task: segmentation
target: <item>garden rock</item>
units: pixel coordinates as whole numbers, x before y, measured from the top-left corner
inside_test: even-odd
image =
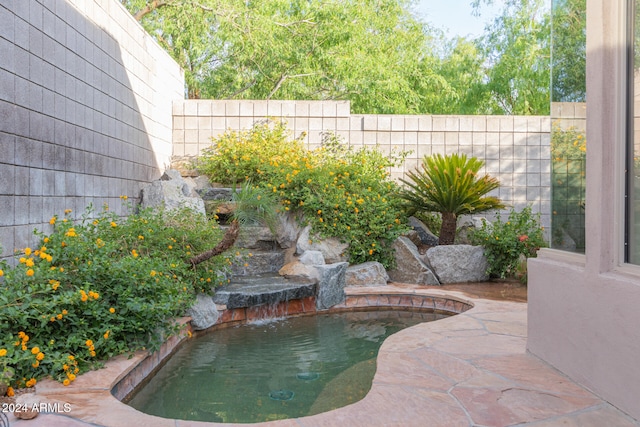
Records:
[[[408,223],[417,234],[421,244],[429,246],[437,246],[439,241],[438,237],[434,235],[424,223],[413,216],[409,218]]]
[[[281,251],[260,251],[251,253],[251,256],[238,258],[233,263],[231,267],[232,274],[235,276],[243,276],[264,274],[277,272],[285,265],[285,254]]]
[[[200,293],[196,296],[196,300],[192,307],[188,309],[186,315],[192,318],[191,325],[194,330],[204,330],[214,325],[218,320],[219,314],[212,296]]]
[[[246,226],[241,227],[241,228],[238,238],[235,243],[235,246],[239,248],[271,250],[278,249],[275,235],[271,231],[268,227],[256,226]]]
[[[402,236],[394,241],[393,246],[395,253],[396,267],[388,272],[389,277],[392,281],[406,283],[410,283],[422,285],[439,285],[440,283],[431,269],[423,262],[416,246],[413,242],[406,237]]]
[[[188,176],[195,177],[198,173],[197,169],[194,167],[197,161],[197,156],[190,155],[186,156],[171,156],[171,168],[179,171],[183,177]]]
[[[346,298],[344,290],[345,285],[346,271],[348,264],[346,261],[326,265],[322,265],[315,267],[319,272],[319,281],[317,286],[316,307],[319,310],[326,310],[337,304],[344,302]]]
[[[144,187],[141,192],[141,206],[154,208],[163,207],[168,210],[172,210],[184,208],[189,208],[200,214],[205,215],[205,209],[204,202],[196,193],[192,191],[188,183],[180,176],[179,172],[172,170],[168,170],[162,175],[161,179],[152,182]]]
[[[486,222],[490,228],[491,224],[486,218],[477,216],[472,217],[465,217],[461,222],[457,231],[455,242],[456,245],[467,245],[472,244],[471,237],[474,230],[483,228],[483,222]]]
[[[299,261],[303,264],[312,266],[319,265],[324,265],[325,263],[324,256],[323,258],[322,252],[318,251],[306,251],[300,256]]]
[[[372,286],[383,286],[387,284],[389,277],[384,267],[381,263],[372,261],[350,266],[346,269],[346,286],[361,286],[365,287]]]
[[[305,264],[299,260],[295,260],[284,265],[278,272],[282,276],[288,279],[300,280],[304,280],[313,282],[317,282],[319,280],[320,276],[318,269],[311,265]]]
[[[462,245],[446,245],[431,248],[427,251],[425,257],[442,284],[453,283],[485,281],[489,278],[487,274],[488,264],[484,252],[484,248],[480,246]]]
[[[286,249],[295,247],[297,243],[300,234],[303,229],[300,225],[302,223],[301,219],[298,215],[288,212],[278,216],[278,223],[276,233],[276,240],[280,246],[282,248]]]
[[[323,239],[313,238],[310,236],[311,226],[305,226],[297,240],[296,251],[297,254],[301,254],[309,250],[320,251],[323,255],[326,263],[336,263],[348,261],[345,253],[348,247],[348,244],[340,242],[337,238],[329,238]]]
[[[38,409],[43,402],[41,396],[36,396],[35,393],[26,393],[16,396],[16,408],[20,408],[20,410],[16,410],[13,414],[17,419],[28,420],[35,418],[39,413]]]

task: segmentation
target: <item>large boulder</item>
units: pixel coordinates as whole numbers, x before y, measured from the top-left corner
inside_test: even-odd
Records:
[[[141,192],[141,207],[163,207],[168,210],[172,210],[188,208],[205,216],[205,209],[204,202],[184,179],[180,176],[179,172],[172,170],[168,170],[162,175],[161,179],[152,182],[144,187]]]
[[[392,281],[406,283],[410,283],[422,285],[439,285],[440,283],[429,266],[424,263],[420,254],[415,244],[406,237],[402,236],[394,241],[393,246],[395,253],[396,268],[388,271],[389,277]]]
[[[442,284],[451,283],[472,282],[485,281],[489,278],[487,274],[488,265],[486,257],[484,255],[484,248],[480,246],[462,245],[445,245],[431,248],[426,252],[425,257],[427,261],[439,279]]]
[[[408,222],[409,224],[416,233],[419,240],[421,244],[428,246],[436,246],[439,244],[439,240],[423,222],[412,216],[410,216]]]
[[[349,244],[340,242],[338,238],[331,238],[321,239],[311,236],[311,226],[306,226],[301,232],[297,240],[296,249],[296,254],[303,254],[304,252],[309,250],[322,252],[326,263],[330,264],[335,263],[344,262],[348,259],[346,252]]]
[[[192,318],[191,325],[194,330],[203,330],[215,325],[219,317],[219,314],[212,296],[200,293],[196,296],[196,300],[192,307],[188,309],[186,315]]]
[[[317,310],[325,310],[330,308],[345,301],[346,295],[344,290],[345,284],[346,271],[348,264],[346,261],[332,264],[315,266],[319,273],[319,281],[317,286],[316,303]]]
[[[389,277],[384,267],[381,263],[373,261],[360,264],[349,266],[346,271],[346,286],[383,286],[387,284]]]

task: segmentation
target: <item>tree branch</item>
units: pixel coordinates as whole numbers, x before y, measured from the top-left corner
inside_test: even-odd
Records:
[[[145,7],[134,14],[134,19],[139,22],[148,14],[155,10],[168,5],[172,2],[171,1],[167,1],[153,0],[145,6]]]
[[[281,86],[284,81],[289,78],[307,77],[310,76],[317,74],[315,73],[309,73],[293,75],[288,75],[283,73],[280,78],[276,83],[274,87],[266,98],[268,100],[270,99]]]
[[[134,18],[139,22],[147,15],[155,10],[165,6],[175,5],[178,6],[183,6],[187,4],[197,7],[205,11],[212,12],[215,10],[200,3],[192,1],[182,2],[178,2],[170,0],[154,0],[149,3],[142,9],[134,14]]]

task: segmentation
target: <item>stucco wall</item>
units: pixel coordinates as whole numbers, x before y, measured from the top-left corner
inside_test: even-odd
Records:
[[[62,215],[65,209],[72,209],[78,217],[89,203],[100,208],[105,202],[116,212],[121,213],[121,195],[137,198],[142,184],[158,177],[171,156],[172,100],[184,98],[184,81],[181,69],[143,30],[117,0],[61,0],[55,1],[17,0],[0,3],[0,241],[3,257],[11,255],[15,249],[32,243],[32,229],[48,230],[51,215]]]
[[[294,136],[306,133],[305,140],[311,149],[320,145],[323,132],[333,132],[353,146],[376,146],[385,153],[395,151],[411,151],[403,167],[391,171],[396,178],[415,168],[423,156],[438,153],[447,154],[458,152],[475,156],[486,161],[483,171],[499,179],[502,186],[493,193],[518,210],[532,204],[533,212],[540,212],[542,225],[549,230],[551,209],[550,176],[550,118],[538,116],[446,116],[424,115],[363,115],[351,114],[349,101],[232,101],[188,100],[174,102],[174,157],[195,156],[212,143],[211,139],[228,130],[250,129],[254,122],[268,117],[285,119]]]
[[[633,417],[640,420],[640,335],[637,330],[640,322],[640,270],[638,266],[626,264],[624,259],[626,103],[626,36],[624,23],[627,9],[625,0],[587,0],[587,87],[586,246],[584,255],[552,250],[542,250],[536,259],[529,259],[528,304],[528,347],[530,351]]]

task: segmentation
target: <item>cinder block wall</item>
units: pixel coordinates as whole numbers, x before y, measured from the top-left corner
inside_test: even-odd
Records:
[[[295,137],[306,131],[305,140],[310,148],[319,147],[323,132],[332,132],[342,137],[353,146],[376,146],[385,153],[395,151],[411,151],[403,167],[390,171],[397,178],[416,167],[423,156],[439,153],[446,154],[458,152],[478,157],[486,162],[484,172],[500,179],[501,187],[494,193],[506,203],[519,210],[528,205],[541,214],[542,225],[549,230],[551,207],[550,178],[550,118],[539,116],[443,116],[421,115],[351,115],[349,101],[233,101],[188,100],[174,102],[173,121],[174,158],[195,156],[212,143],[211,139],[230,129],[237,130],[250,128],[254,122],[269,117],[285,119]]]
[[[118,213],[122,212],[120,195],[137,198],[141,185],[158,177],[169,161],[171,153],[172,101],[184,98],[184,81],[181,69],[135,21],[117,0],[14,0],[0,2],[0,241],[2,258],[11,255],[15,248],[22,248],[33,243],[32,229],[48,230],[50,216],[62,215],[66,208],[79,217],[89,203],[100,208],[105,203]]]

